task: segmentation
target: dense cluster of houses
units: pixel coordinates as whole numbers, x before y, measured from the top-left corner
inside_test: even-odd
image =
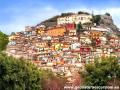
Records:
[[[79,34],[77,34],[77,26],[80,24],[72,23],[62,23],[58,22],[58,25],[46,28],[44,25],[38,26],[31,26],[33,27],[27,26],[25,29],[25,31],[15,33],[9,36],[9,43],[7,47],[7,51],[8,55],[11,55],[17,58],[18,58],[22,57],[26,59],[31,60],[35,63],[41,65],[43,64],[47,66],[67,65],[73,65],[77,67],[82,67],[84,64],[89,63],[94,63],[94,59],[100,57],[115,56],[119,57],[120,55],[120,39],[113,31],[108,28],[104,28],[97,26],[93,26],[89,29],[84,28],[79,30]],[[57,19],[60,20],[61,20],[61,18]],[[89,20],[85,21],[88,22]],[[83,17],[82,21],[84,19]]]

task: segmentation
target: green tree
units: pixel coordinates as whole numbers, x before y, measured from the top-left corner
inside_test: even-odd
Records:
[[[9,57],[4,54],[0,54],[0,90],[42,90],[42,71],[39,71],[37,67],[35,65],[28,61],[26,61],[22,59],[20,59],[18,60],[12,57]]]
[[[96,23],[96,25],[99,25],[101,20],[101,16],[100,15],[96,15],[91,17],[93,18],[91,20],[93,24]]]
[[[105,13],[105,15],[110,16],[110,13]]]
[[[15,35],[15,32],[11,32],[10,36],[11,35]]]
[[[7,35],[0,31],[0,52],[5,49],[6,49],[6,46],[8,43],[9,42],[8,37]]]
[[[76,26],[76,30],[78,37],[82,28],[83,29],[81,22],[80,24],[79,22]]]
[[[94,64],[87,64],[85,69],[85,73],[84,71],[83,75],[85,79],[85,83],[86,85],[95,86],[103,86],[107,85],[108,81],[112,80],[116,78],[120,80],[120,66],[119,66],[117,58],[113,57],[108,57],[106,58],[96,59]]]
[[[79,11],[78,14],[83,14],[90,15],[90,13],[81,11]]]
[[[76,34],[78,38],[78,41],[80,41],[80,33],[83,28],[81,22],[79,22],[76,26]]]

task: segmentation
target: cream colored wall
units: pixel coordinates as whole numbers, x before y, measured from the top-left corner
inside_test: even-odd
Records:
[[[74,23],[74,21],[77,25],[79,22],[83,23],[90,22],[90,19],[93,17],[90,15],[70,15],[72,16],[62,17],[61,17],[57,19],[57,23],[58,25],[61,24],[70,23]]]

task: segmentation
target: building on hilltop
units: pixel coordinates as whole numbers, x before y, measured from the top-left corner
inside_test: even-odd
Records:
[[[69,23],[73,23],[77,24],[81,22],[83,24],[84,23],[91,22],[92,16],[93,15],[81,14],[73,14],[75,15],[71,15],[62,17],[58,17],[57,19],[57,23],[58,25],[63,24]]]

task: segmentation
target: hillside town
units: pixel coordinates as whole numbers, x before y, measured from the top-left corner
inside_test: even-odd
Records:
[[[97,23],[92,23],[91,19],[94,17],[90,14],[73,14],[75,15],[70,15],[57,18],[57,25],[51,26],[52,27],[47,27],[44,25],[30,26],[26,26],[24,31],[13,33],[9,36],[9,43],[7,47],[6,53],[10,56],[14,56],[16,58],[24,58],[31,61],[40,67],[47,67],[52,68],[53,71],[58,72],[65,72],[71,67],[75,68],[70,70],[73,71],[80,69],[82,70],[84,69],[84,65],[88,63],[94,63],[95,59],[96,58],[112,56],[120,57],[120,38],[116,35],[117,34],[110,29],[112,28],[106,27],[102,27],[96,24]],[[111,16],[107,16],[105,17],[109,17]]]

